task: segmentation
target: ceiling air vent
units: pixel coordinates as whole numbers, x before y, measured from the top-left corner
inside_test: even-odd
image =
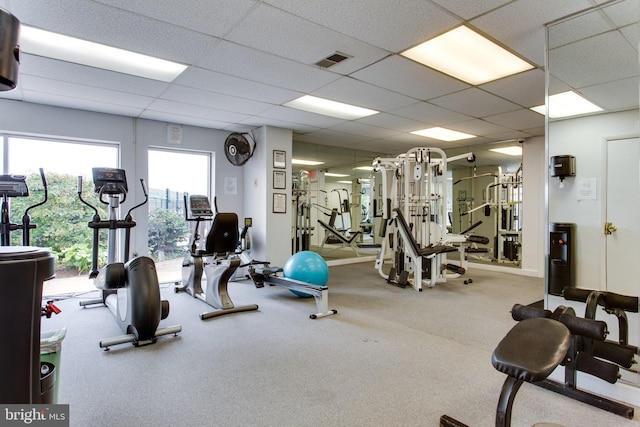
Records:
[[[339,52],[335,52],[335,53],[315,63],[315,65],[324,68],[328,68],[351,57],[351,56]]]

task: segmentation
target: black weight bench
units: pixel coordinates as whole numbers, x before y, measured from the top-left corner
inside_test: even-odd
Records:
[[[530,318],[521,321],[512,328],[500,342],[494,351],[491,358],[492,364],[498,371],[505,373],[507,377],[502,387],[496,413],[496,427],[509,427],[511,423],[512,408],[515,397],[519,389],[524,382],[534,383],[545,380],[564,359],[571,343],[571,335],[569,329],[561,322],[547,318]],[[440,427],[467,427],[466,425],[444,414],[440,420]]]

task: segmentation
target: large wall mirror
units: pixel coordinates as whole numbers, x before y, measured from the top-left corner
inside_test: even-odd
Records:
[[[371,172],[372,161],[377,157],[395,157],[402,152],[381,153],[337,147],[328,147],[310,143],[293,141],[292,187],[293,237],[294,250],[309,249],[318,252],[328,261],[376,256],[377,250],[374,245],[380,242],[380,221],[377,217],[381,208],[379,175]],[[446,223],[450,233],[461,233],[473,227],[469,234],[487,237],[489,242],[474,244],[467,250],[467,261],[474,263],[490,264],[514,268],[520,268],[523,218],[522,209],[522,164],[521,141],[511,140],[446,150],[447,158],[473,152],[476,161],[469,162],[464,159],[449,164],[445,188],[447,192]],[[337,229],[360,233],[352,245],[337,239],[323,224],[330,224]],[[294,162],[306,162],[320,159],[323,164],[299,164]]]
[[[559,305],[571,305],[563,297],[564,286],[611,292],[636,297],[640,294],[640,169],[639,113],[638,108],[639,82],[639,66],[638,57],[640,2],[636,0],[611,1],[602,6],[551,24],[548,28],[548,101],[547,146],[550,171],[548,179],[548,221],[549,225],[548,266],[546,277],[546,304],[552,309]],[[626,313],[629,320],[628,343],[638,346],[640,329],[637,313]],[[608,339],[618,340],[618,318],[598,309],[596,318],[606,321],[611,332]],[[564,107],[570,106],[567,100],[579,98],[588,102],[582,113],[560,110],[560,101],[565,98]],[[621,383],[640,385],[637,373],[623,369]],[[577,314],[584,315],[584,306],[576,305]]]

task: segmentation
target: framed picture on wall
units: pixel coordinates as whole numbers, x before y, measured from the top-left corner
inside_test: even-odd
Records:
[[[278,150],[274,150],[273,153],[273,167],[275,168],[279,168],[283,169],[286,168],[286,152],[284,151]]]
[[[273,188],[276,189],[286,189],[286,171],[273,170]]]
[[[282,193],[274,193],[273,196],[273,213],[286,213],[286,194]]]

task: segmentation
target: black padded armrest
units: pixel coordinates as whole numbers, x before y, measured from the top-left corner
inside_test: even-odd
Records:
[[[537,382],[546,379],[563,360],[569,348],[570,342],[570,333],[566,326],[559,322],[548,318],[530,318],[520,322],[511,329],[498,345],[492,355],[492,364],[497,370],[517,379],[529,382]]]

